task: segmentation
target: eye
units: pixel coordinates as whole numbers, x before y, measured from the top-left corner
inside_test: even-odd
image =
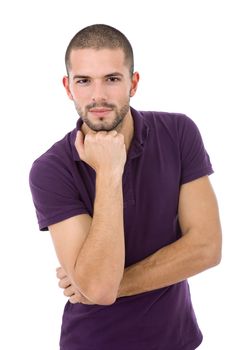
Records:
[[[107,81],[111,83],[118,82],[120,81],[120,78],[115,76],[110,76],[112,77],[108,77],[107,80]]]
[[[90,82],[89,81],[89,80],[85,78],[86,79],[80,79],[76,80],[76,82],[75,83],[79,85],[85,85]]]

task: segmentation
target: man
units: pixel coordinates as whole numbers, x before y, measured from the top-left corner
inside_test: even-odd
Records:
[[[69,298],[64,311],[61,333],[60,346],[62,350],[83,350],[87,349],[104,350],[191,350],[197,348],[203,339],[192,307],[187,278],[218,264],[221,258],[221,231],[216,199],[208,178],[213,170],[196,125],[185,115],[172,113],[140,112],[130,107],[130,99],[136,92],[140,75],[134,69],[132,48],[126,37],[116,29],[106,25],[94,25],[85,28],[76,34],[69,44],[66,53],[67,76],[62,79],[69,98],[73,101],[80,117],[76,128],[34,162],[30,174],[30,184],[40,229],[50,231],[61,267],[57,271],[60,286]]]

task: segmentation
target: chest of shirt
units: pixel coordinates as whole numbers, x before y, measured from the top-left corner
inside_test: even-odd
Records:
[[[124,223],[126,258],[126,266],[142,259],[164,246],[176,240],[179,233],[177,230],[177,211],[179,196],[180,166],[178,153],[176,149],[165,152],[158,148],[149,147],[136,156],[128,158],[125,167],[122,181],[124,206]],[[80,195],[80,199],[85,205],[90,215],[93,216],[93,209],[95,194],[95,173],[93,169],[83,162],[77,164],[77,173],[75,176]]]

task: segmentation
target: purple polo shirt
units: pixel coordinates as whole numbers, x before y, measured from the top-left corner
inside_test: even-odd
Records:
[[[180,186],[183,184],[213,172],[209,157],[205,150],[199,130],[191,119],[181,114],[158,112],[139,112],[131,108],[134,124],[134,135],[128,154],[123,176],[124,218],[125,245],[126,255],[125,267],[134,264],[181,237],[181,232],[177,217]],[[64,310],[61,332],[60,349],[65,350],[193,350],[203,341],[192,306],[188,283],[186,280],[168,287],[128,297],[118,298],[114,304],[108,306],[76,304],[67,303]],[[48,226],[73,216],[86,213],[92,216],[95,193],[95,171],[80,159],[74,145],[77,130],[81,127],[82,122],[79,118],[76,128],[68,134],[34,162],[30,174],[30,184],[40,230],[47,230]]]

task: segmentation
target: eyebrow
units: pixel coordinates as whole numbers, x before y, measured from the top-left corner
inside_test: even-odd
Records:
[[[123,77],[123,74],[119,72],[115,72],[108,74],[104,76],[104,78],[113,77],[111,76],[116,76]],[[85,75],[75,75],[73,78],[73,80],[78,79],[89,79],[92,77]]]

